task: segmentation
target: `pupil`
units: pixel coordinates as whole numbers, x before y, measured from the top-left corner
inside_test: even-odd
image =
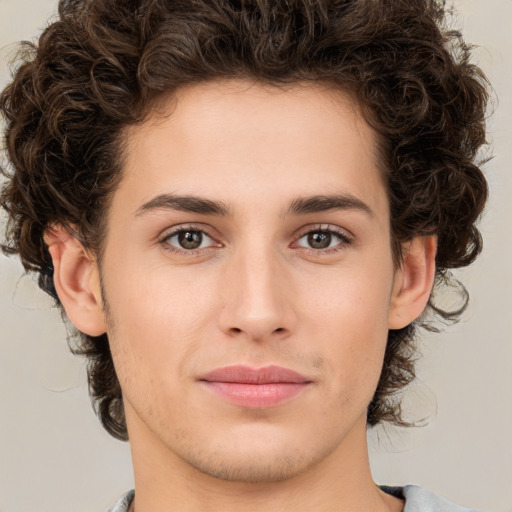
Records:
[[[197,231],[186,231],[179,233],[178,238],[179,243],[183,248],[188,249],[195,249],[200,247],[202,240],[202,236],[201,232]]]
[[[321,249],[329,247],[331,240],[331,234],[323,232],[316,232],[308,234],[308,242],[311,247],[317,249]]]

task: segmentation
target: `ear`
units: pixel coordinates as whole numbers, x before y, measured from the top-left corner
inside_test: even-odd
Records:
[[[98,336],[106,332],[106,326],[104,318],[99,273],[99,269],[96,262],[90,252],[86,250],[80,241],[61,225],[54,225],[45,232],[44,238],[53,262],[54,272],[54,284],[56,291],[69,319],[78,330],[91,336]]]
[[[437,236],[418,236],[403,246],[403,257],[401,267],[396,271],[394,284],[388,316],[388,329],[399,329],[405,327],[418,318],[424,310],[429,299],[435,278],[435,261],[437,246]]]

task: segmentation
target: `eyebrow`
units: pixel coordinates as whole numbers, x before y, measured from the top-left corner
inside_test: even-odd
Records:
[[[231,211],[224,203],[194,196],[180,196],[172,194],[160,194],[144,204],[137,209],[136,216],[140,216],[155,210],[170,209],[185,212],[221,216],[231,216]]]
[[[215,201],[200,197],[187,195],[183,196],[171,194],[160,194],[142,205],[137,210],[135,216],[141,216],[156,210],[164,210],[168,209],[185,212],[225,217],[233,215],[230,208],[220,201]],[[353,210],[360,211],[373,217],[373,212],[369,206],[361,200],[350,194],[334,194],[330,195],[317,195],[306,197],[300,197],[293,200],[283,216],[293,215],[297,216],[335,210]]]
[[[289,215],[305,215],[311,213],[323,212],[335,210],[354,210],[363,212],[370,216],[374,215],[370,207],[365,203],[351,194],[334,194],[330,195],[318,195],[307,197],[300,197],[292,201],[286,214]]]

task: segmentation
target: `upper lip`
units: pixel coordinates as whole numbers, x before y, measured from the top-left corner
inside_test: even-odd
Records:
[[[275,365],[271,365],[259,368],[254,368],[243,365],[235,365],[216,369],[201,377],[200,380],[210,382],[240,383],[243,384],[260,384],[283,383],[306,383],[311,382],[311,380],[295,371]]]

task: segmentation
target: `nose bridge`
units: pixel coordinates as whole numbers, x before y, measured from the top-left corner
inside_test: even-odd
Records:
[[[262,339],[272,334],[289,332],[293,326],[293,308],[286,284],[286,274],[283,262],[270,243],[260,240],[253,240],[237,249],[229,266],[230,270],[227,277],[225,302],[221,317],[222,329],[227,332],[240,334],[244,333],[252,339]]]

